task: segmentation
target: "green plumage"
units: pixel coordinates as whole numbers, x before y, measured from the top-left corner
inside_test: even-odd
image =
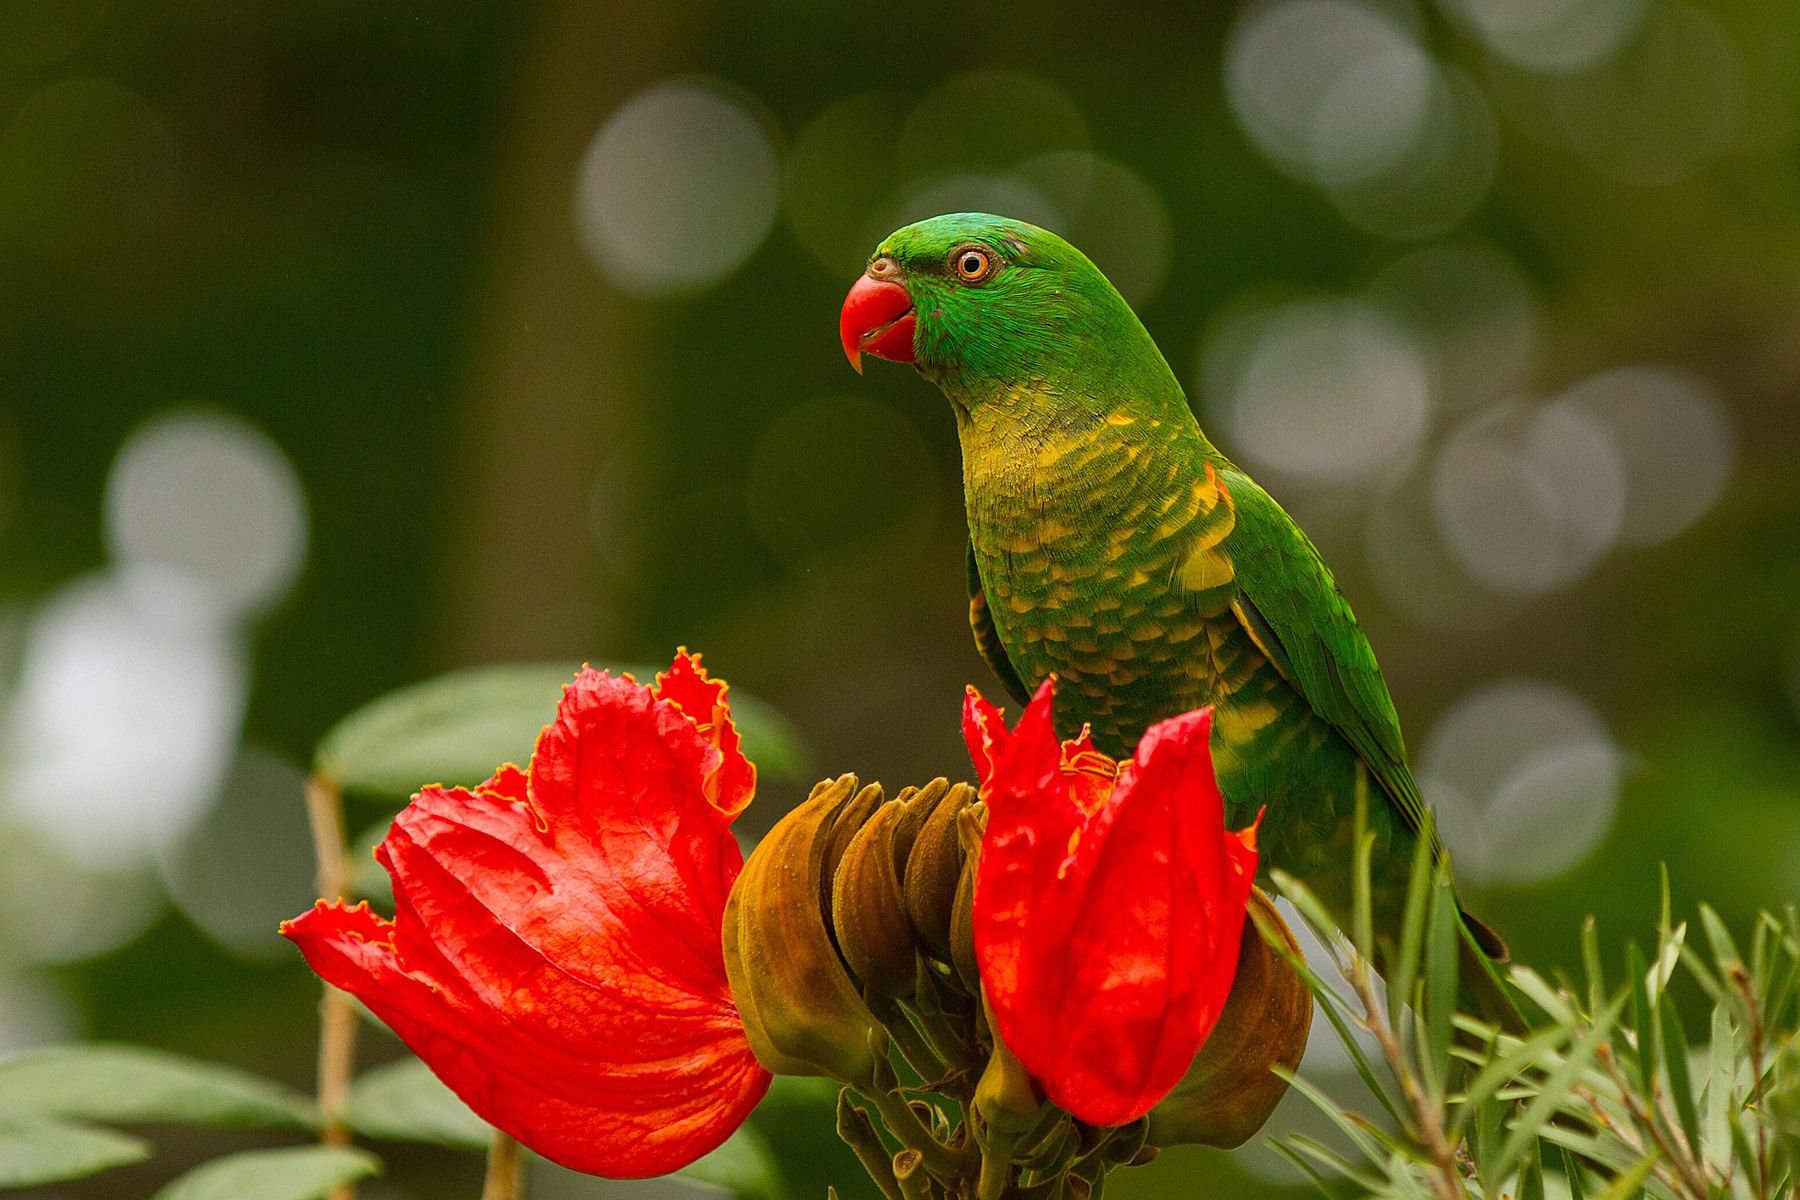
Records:
[[[1215,706],[1214,756],[1230,823],[1239,828],[1264,812],[1259,838],[1263,865],[1293,872],[1341,910],[1349,899],[1350,836],[1359,771],[1366,771],[1371,796],[1378,905],[1402,892],[1424,813],[1393,705],[1372,651],[1312,543],[1270,496],[1207,441],[1167,363],[1128,305],[1080,251],[1037,227],[981,214],[956,214],[914,224],[890,236],[876,253],[893,261],[915,300],[915,364],[952,400],[962,443],[969,538],[971,618],[978,646],[1008,691],[1020,702],[1050,673],[1058,675],[1057,710],[1065,737],[1088,723],[1098,747],[1122,757],[1154,721],[1204,705]],[[992,257],[987,277],[967,282],[953,266],[971,246]]]

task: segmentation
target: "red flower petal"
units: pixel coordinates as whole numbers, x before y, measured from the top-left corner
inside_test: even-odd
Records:
[[[658,674],[655,695],[678,706],[720,753],[720,764],[709,774],[706,787],[709,800],[728,816],[737,816],[750,801],[755,785],[755,768],[740,750],[741,741],[730,716],[727,699],[728,684],[708,677],[697,654],[690,656],[684,647],[678,651],[670,670]]]
[[[547,1157],[578,1170],[618,1177],[657,1176],[684,1165],[722,1143],[764,1094],[770,1076],[755,1062],[726,983],[721,942],[723,903],[743,861],[728,823],[747,798],[748,775],[734,774],[735,737],[723,708],[723,684],[712,684],[692,662],[679,688],[693,705],[702,686],[718,688],[704,731],[682,705],[627,680],[586,669],[566,691],[556,719],[541,735],[528,773],[508,765],[478,790],[427,788],[399,817],[377,853],[395,881],[396,917],[389,923],[360,906],[322,905],[283,927],[322,978],[362,998],[476,1113]],[[727,749],[714,740],[721,728],[731,735]]]
[[[1219,1016],[1230,989],[1255,862],[1252,831],[1227,833],[1209,751],[1210,710],[1187,714],[1154,726],[1113,779],[1111,760],[1081,743],[1057,744],[1048,686],[1041,688],[1008,740],[986,739],[996,750],[983,791],[989,813],[974,897],[974,938],[982,980],[1001,1037],[1052,1100],[1086,1122],[1103,1125],[1125,1124],[1146,1112],[1178,1083]]]
[[[991,773],[995,754],[1010,741],[1012,734],[1005,726],[1003,711],[986,700],[973,685],[966,690],[962,722],[964,736],[980,782],[984,787]]]

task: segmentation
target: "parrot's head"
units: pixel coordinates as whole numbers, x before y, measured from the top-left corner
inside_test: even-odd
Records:
[[[859,372],[862,354],[916,365],[922,374],[963,398],[997,393],[1047,379],[1078,379],[1100,359],[1148,348],[1155,362],[1162,359],[1125,301],[1086,256],[1056,234],[1023,222],[978,212],[938,216],[899,229],[881,243],[845,300],[839,323],[843,349]]]

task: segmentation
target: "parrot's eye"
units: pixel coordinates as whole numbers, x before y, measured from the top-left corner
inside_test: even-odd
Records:
[[[961,247],[952,254],[953,269],[962,280],[969,282],[977,282],[987,277],[992,268],[992,257],[983,249],[976,247]]]

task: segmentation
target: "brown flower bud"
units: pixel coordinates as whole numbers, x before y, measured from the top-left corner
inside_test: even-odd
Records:
[[[1253,919],[1244,925],[1236,977],[1222,1014],[1180,1083],[1150,1112],[1148,1142],[1156,1147],[1187,1143],[1230,1149],[1246,1142],[1267,1120],[1289,1086],[1271,1068],[1298,1069],[1312,1017],[1312,996],[1295,970],[1264,939],[1255,926],[1262,923],[1282,937],[1290,954],[1301,953],[1292,933],[1266,894],[1253,888],[1248,906]]]
[[[921,942],[939,961],[948,961],[951,953],[951,923],[965,856],[958,832],[958,817],[975,799],[975,790],[965,783],[951,785],[939,778],[921,792],[922,803],[928,796],[931,808],[906,861],[903,887],[906,912]]]
[[[980,975],[973,944],[973,893],[986,817],[985,805],[975,803],[967,806],[958,814],[955,831],[963,855],[961,869],[951,908],[950,959],[957,977],[970,995],[981,996]]]
[[[879,806],[850,840],[834,875],[831,915],[838,945],[849,968],[864,983],[886,997],[901,1000],[913,994],[918,946],[904,907],[899,878],[896,839],[909,811],[906,803],[898,799]]]
[[[874,1069],[868,1041],[877,1024],[837,949],[826,920],[832,877],[826,864],[834,853],[841,856],[866,813],[881,801],[879,789],[857,791],[857,777],[849,775],[816,786],[808,800],[783,817],[751,855],[732,890],[725,909],[723,937],[727,975],[753,1050],[764,1067],[779,1074],[828,1076],[847,1083],[867,1081]],[[847,817],[856,817],[856,825],[843,832]]]

